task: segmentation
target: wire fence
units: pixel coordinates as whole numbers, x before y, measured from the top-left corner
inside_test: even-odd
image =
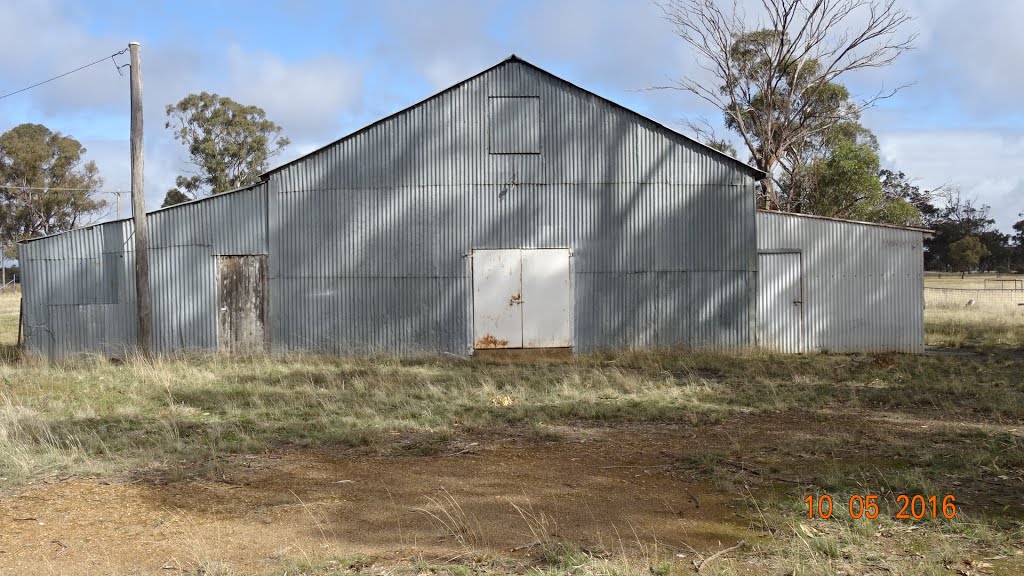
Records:
[[[1024,306],[1024,289],[997,289],[933,288],[925,287],[924,292],[925,308],[959,308],[971,306],[988,307],[1009,307]]]
[[[1024,280],[1018,279],[984,279],[984,288],[989,289],[1007,289],[1024,290]]]

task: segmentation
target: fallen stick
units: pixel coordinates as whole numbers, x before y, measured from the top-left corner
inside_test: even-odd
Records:
[[[719,551],[700,562],[700,563],[697,567],[697,572],[699,575],[702,571],[709,563],[725,554],[739,549],[746,545],[745,539],[744,540],[731,547]]]
[[[517,552],[526,549],[541,545],[541,542],[538,540],[527,544],[518,546],[511,549],[511,552]]]
[[[449,457],[464,454],[472,451],[474,447],[478,446],[479,443],[473,442],[466,446],[464,449],[448,454]]]

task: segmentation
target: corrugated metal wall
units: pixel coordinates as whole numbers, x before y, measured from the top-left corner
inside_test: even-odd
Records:
[[[919,352],[924,350],[923,301],[923,234],[919,231],[760,211],[757,215],[757,247],[759,251],[795,250],[801,252],[803,277],[804,348],[813,351],[844,352],[873,352],[886,351]],[[762,324],[771,320],[760,318]]]
[[[577,349],[658,346],[743,346],[753,342],[756,256],[753,171],[679,135],[522,62],[511,59],[437,96],[269,174],[264,186],[150,214],[156,349],[216,348],[214,255],[270,253],[271,341],[274,350],[316,349],[340,352],[468,352],[471,339],[471,261],[465,257],[474,248],[571,248],[574,254],[575,332]],[[29,347],[52,356],[83,350],[103,351],[134,341],[131,222],[119,222],[32,242],[24,246],[26,302],[35,307],[28,333]],[[540,122],[521,122],[522,133],[505,117],[500,134],[502,146],[541,152],[493,155],[489,149],[489,110],[496,105],[506,112],[522,109],[528,121],[536,109]],[[131,319],[105,325],[103,335],[80,326],[93,326],[103,313]],[[491,97],[530,96],[514,102],[489,103]]]
[[[272,342],[276,349],[320,348],[342,352],[381,350],[405,352],[440,351],[465,354],[471,342],[471,263],[464,257],[473,249],[570,247],[575,258],[575,332],[577,349],[684,345],[741,346],[752,342],[755,253],[753,183],[750,171],[656,125],[525,64],[511,61],[391,119],[270,175]],[[540,134],[509,135],[510,121],[502,119],[502,143],[527,147],[539,136],[540,154],[489,154],[489,111],[496,97],[535,97],[539,100]]]
[[[802,277],[802,254],[798,252],[769,252],[758,254],[758,327],[757,332],[758,344],[769,349],[786,353],[804,353],[804,325]]]
[[[53,358],[83,351],[88,351],[114,355],[123,353],[135,336],[134,306],[135,298],[133,253],[125,250],[125,243],[132,233],[129,221],[118,221],[78,230],[20,245],[19,262],[22,269],[25,343],[28,350]]]
[[[130,220],[120,220],[37,240],[21,245],[19,257],[22,268],[26,347],[31,351],[53,358],[86,351],[118,356],[134,346],[136,330],[133,225]],[[165,353],[183,349],[216,347],[215,282],[214,256],[221,254],[266,254],[266,186],[260,186],[148,214],[151,245],[151,280],[154,315],[154,350]]]

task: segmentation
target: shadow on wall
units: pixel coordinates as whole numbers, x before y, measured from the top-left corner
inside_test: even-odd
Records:
[[[272,175],[270,196],[280,223],[271,225],[272,313],[276,348],[366,353],[381,350],[408,353],[436,351],[464,354],[471,339],[471,263],[464,257],[474,249],[570,247],[575,253],[576,339],[578,349],[655,346],[743,346],[749,344],[754,243],[753,182],[730,164],[680,137],[670,138],[647,122],[520,65],[508,65]],[[541,154],[489,154],[486,99],[493,94],[541,97]]]
[[[504,248],[572,248],[574,255],[576,349],[696,346],[735,347],[752,343],[755,248],[752,176],[735,163],[633,114],[522,63],[509,62],[419,105],[271,174],[266,185],[150,214],[156,344],[158,352],[216,347],[216,255],[270,254],[271,342],[275,350],[309,349],[345,353],[467,353],[472,334],[471,250]],[[123,224],[120,242],[122,291],[117,306],[99,315],[83,301],[68,302],[68,322],[89,328],[64,339],[62,351],[95,349],[100,336],[90,331],[98,325],[108,331],[101,338],[131,345],[135,326],[116,311],[133,305],[133,264],[122,243],[130,240],[130,224]],[[490,154],[489,96],[539,96],[541,113],[536,131],[541,153]],[[100,262],[108,250],[94,246],[60,247],[78,232],[38,242],[40,250],[57,250],[58,259],[77,251],[102,254],[88,262]],[[53,290],[80,293],[81,275],[67,274],[46,277]],[[39,268],[56,269],[49,261]]]
[[[923,298],[922,233],[918,231],[825,220],[807,217],[760,212],[758,216],[758,250],[792,249],[801,251],[803,267],[804,343],[809,351],[845,352],[919,352],[924,349]],[[761,321],[762,336],[769,341],[779,341],[781,330],[777,323]]]

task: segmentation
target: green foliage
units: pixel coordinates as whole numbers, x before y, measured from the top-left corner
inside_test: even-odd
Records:
[[[818,157],[809,158],[807,166],[799,166],[792,176],[784,181],[788,210],[833,217],[892,224],[917,226],[921,224],[921,213],[915,202],[920,201],[920,191],[906,183],[904,175],[881,170],[876,139],[870,131],[855,123],[842,123],[823,137],[819,145]]]
[[[96,197],[96,189],[103,185],[96,164],[92,161],[82,164],[86,149],[74,138],[52,131],[40,124],[21,124],[0,136],[0,184],[24,188],[0,188],[0,238],[8,255],[12,256],[10,248],[20,241],[34,237],[66,231],[81,223],[82,218],[103,208],[108,203]]]
[[[845,73],[888,66],[912,47],[916,34],[905,31],[912,17],[893,2],[803,2],[796,0],[765,0],[751,14],[708,0],[655,0],[675,33],[694,50],[702,77],[686,76],[674,87],[691,93],[720,109],[726,127],[736,133],[750,153],[751,163],[768,175],[760,183],[757,201],[760,207],[798,212],[807,211],[808,193],[825,168],[833,168],[861,176],[871,161],[861,143],[861,135],[872,136],[859,125],[860,112],[892,94],[881,93],[863,98],[854,98],[842,81]],[[889,206],[877,201],[870,209],[859,210],[876,217],[906,219],[910,211],[900,203]],[[836,198],[837,189],[825,190],[816,201],[832,210],[848,210],[849,198]],[[851,191],[848,184],[846,190],[860,196],[880,196],[873,189]],[[819,159],[829,159],[829,165],[811,166]],[[846,142],[834,157],[839,142]]]
[[[163,208],[183,203],[192,200],[188,195],[182,192],[178,188],[175,188],[168,190],[161,206]]]
[[[911,183],[905,173],[886,169],[882,169],[879,174],[882,190],[883,201],[889,214],[884,221],[888,223],[917,226],[926,225],[928,220],[934,217],[938,210],[932,203],[933,192],[923,191],[917,186]],[[900,217],[898,207],[904,208],[906,214],[906,218]]]
[[[881,184],[877,176],[879,169],[879,160],[876,150],[869,142],[843,141],[836,145],[828,157],[815,160],[809,168],[812,173],[811,181],[813,185],[806,206],[808,212],[825,216],[859,219],[868,219],[870,214],[877,209],[876,205],[881,197]]]
[[[721,89],[723,95],[739,84],[756,88],[724,114],[725,126],[738,133],[748,132],[761,160],[759,167],[767,171],[782,169],[781,188],[773,192],[776,201],[764,196],[764,204],[769,207],[775,203],[784,210],[835,217],[903,225],[919,225],[921,221],[919,210],[905,198],[889,194],[882,188],[877,141],[873,133],[858,122],[859,112],[846,87],[834,81],[822,81],[824,72],[819,61],[813,58],[778,59],[778,47],[790,41],[783,33],[775,30],[760,30],[740,36],[733,44],[730,53],[735,72]]]
[[[283,128],[268,119],[260,107],[242,105],[229,98],[203,92],[189,95],[177,103],[166,107],[167,122],[165,126],[172,131],[174,138],[187,146],[191,162],[199,168],[198,175],[176,177],[178,192],[196,197],[203,193],[217,194],[253,183],[268,166],[268,160],[282,151],[290,142],[282,135]]]
[[[957,270],[962,272],[966,272],[977,267],[981,259],[990,255],[991,253],[981,241],[976,236],[967,236],[951,244],[949,252],[951,265]]]
[[[925,240],[925,267],[930,270],[963,271],[962,262],[955,260],[952,247],[958,241],[967,237],[975,237],[985,248],[978,263],[970,268],[976,268],[980,271],[1010,271],[1024,268],[1024,248],[1010,236],[994,229],[995,221],[989,217],[989,206],[977,204],[973,199],[963,197],[955,188],[946,197],[943,206],[934,206],[927,202],[922,205],[925,226],[934,230],[935,234]]]
[[[1012,243],[1011,254],[1011,263],[1009,269],[1017,271],[1024,271],[1024,219],[1017,221],[1013,226],[1014,234],[1010,239]],[[1024,213],[1018,215],[1024,217]]]
[[[856,119],[857,113],[847,89],[837,82],[821,82],[823,71],[820,62],[813,58],[777,59],[778,46],[788,44],[790,40],[783,32],[774,30],[759,30],[741,35],[729,49],[734,70],[720,90],[724,95],[736,86],[752,86],[754,90],[744,91],[746,97],[724,112],[724,123],[729,128],[741,133],[741,123],[750,129],[753,143],[763,157],[764,168],[769,168],[799,142],[787,140],[790,134],[799,130],[821,135],[838,122]]]
[[[819,61],[813,58],[783,57],[779,55],[790,51],[778,49],[792,42],[783,31],[759,30],[740,35],[730,48],[730,60],[733,66],[720,89],[721,94],[729,96],[734,103],[722,111],[726,127],[745,137],[757,167],[772,174],[779,167],[794,181],[793,174],[807,165],[807,157],[823,146],[823,142],[844,123],[857,126],[858,111],[847,89],[839,83],[825,80],[825,73]],[[772,183],[765,182],[769,188],[762,197],[763,205],[793,210],[794,201],[786,197],[787,189],[776,191]]]

